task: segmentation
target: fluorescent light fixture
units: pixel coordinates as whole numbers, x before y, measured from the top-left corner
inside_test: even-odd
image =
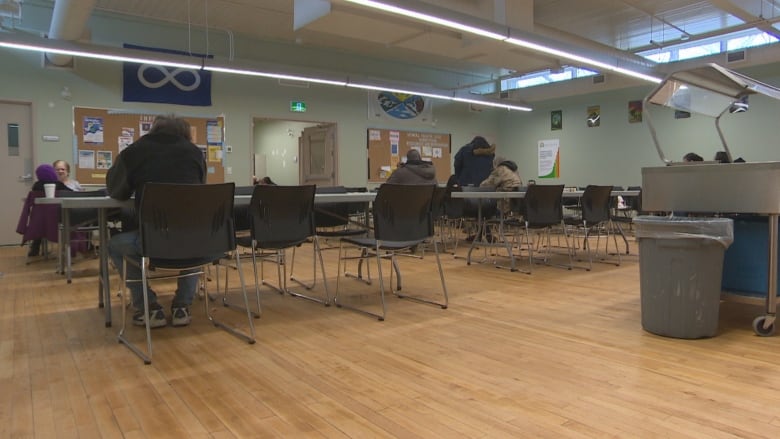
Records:
[[[206,64],[203,68],[208,71],[232,74],[244,75],[296,81],[316,83],[325,85],[338,86],[344,86],[348,85],[346,81],[332,80],[306,76],[300,76],[287,74],[267,72],[258,71],[246,69],[240,69],[207,65]]]
[[[188,69],[199,69],[203,66],[201,64],[176,62],[160,58],[150,60],[149,58],[87,51],[74,49],[62,49],[40,45],[0,41],[0,47],[55,54],[104,60],[121,62],[146,63],[153,63],[161,66]]]
[[[345,0],[349,2],[395,14],[401,15],[439,25],[481,36],[498,40],[504,40],[508,37],[508,33],[503,34],[491,31],[487,29],[469,25],[461,22],[447,19],[417,11],[372,0]]]
[[[0,32],[0,47],[22,50],[110,61],[158,65],[168,67],[208,71],[222,73],[305,82],[333,86],[356,88],[365,90],[386,91],[418,95],[441,100],[471,103],[510,110],[533,111],[530,107],[515,103],[508,103],[484,97],[478,98],[459,98],[453,92],[442,90],[423,90],[419,87],[394,84],[390,81],[382,81],[374,84],[351,81],[347,78],[341,79],[334,74],[306,73],[300,74],[288,73],[293,67],[277,66],[260,68],[254,67],[237,67],[238,63],[231,62],[231,66],[219,65],[214,59],[194,58],[189,56],[131,49],[89,45],[78,42],[46,39],[19,33],[12,34]]]
[[[543,45],[515,38],[506,38],[505,42],[532,50],[549,54],[574,61],[593,66],[606,70],[632,77],[655,83],[660,83],[662,79],[654,76],[631,70],[611,65],[594,59],[553,48]]]
[[[537,43],[516,38],[510,37],[510,28],[506,27],[506,32],[502,33],[484,28],[463,23],[459,21],[447,19],[432,14],[420,12],[412,9],[410,3],[396,1],[392,3],[410,4],[408,8],[373,0],[343,0],[349,3],[360,5],[446,27],[477,35],[502,41],[531,50],[563,58],[596,67],[623,75],[640,79],[657,84],[661,82],[661,78],[633,70],[619,67],[584,56],[579,55]],[[421,2],[415,2],[415,9],[427,7]]]

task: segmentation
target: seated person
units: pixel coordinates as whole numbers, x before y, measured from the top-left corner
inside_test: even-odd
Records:
[[[516,163],[501,156],[495,156],[493,163],[493,169],[488,177],[480,183],[480,187],[493,187],[496,191],[505,192],[515,191],[523,185],[522,180],[517,172],[518,167]],[[507,199],[502,199],[498,201],[498,207],[504,215],[508,215],[511,211],[511,200]]]
[[[701,162],[703,161],[703,157],[693,152],[689,152],[683,156],[683,161],[686,162]]]
[[[411,149],[406,153],[406,162],[401,164],[391,175],[388,179],[387,183],[404,185],[437,184],[435,168],[432,163],[422,160],[419,150]]]
[[[57,160],[52,164],[57,174],[60,181],[72,191],[83,191],[82,187],[78,181],[70,177],[70,167],[69,163],[63,160]]]
[[[23,235],[23,243],[32,236],[37,236],[30,241],[30,247],[28,251],[28,257],[32,257],[39,256],[40,252],[41,240],[40,236],[43,236],[44,232],[34,225],[30,218],[33,206],[34,199],[28,197],[22,212],[17,228],[17,232]],[[42,164],[35,169],[37,181],[33,184],[31,191],[44,193],[44,184],[56,184],[56,191],[71,191],[68,187],[58,179],[58,175],[54,167],[48,164]],[[55,242],[57,239],[49,239]],[[56,234],[53,236],[48,237],[53,238]]]

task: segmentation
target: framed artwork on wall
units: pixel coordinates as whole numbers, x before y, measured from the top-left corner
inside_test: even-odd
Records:
[[[551,130],[562,130],[562,110],[554,110],[556,111],[551,111],[550,117],[551,119]]]
[[[641,123],[643,115],[643,102],[640,100],[633,101],[628,101],[628,123]]]

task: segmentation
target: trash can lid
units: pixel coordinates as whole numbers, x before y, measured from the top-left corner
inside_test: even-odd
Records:
[[[636,238],[674,239],[698,239],[713,240],[728,248],[733,241],[733,220],[728,218],[700,217],[636,216],[633,221],[636,226]]]

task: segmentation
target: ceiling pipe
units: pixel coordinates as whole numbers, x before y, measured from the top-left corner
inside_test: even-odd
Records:
[[[76,41],[82,39],[87,29],[86,25],[95,7],[96,0],[56,0],[53,11],[48,37],[50,39],[70,41]],[[69,66],[72,62],[72,56],[62,55],[58,54],[46,53],[46,60],[50,63],[56,66]]]

